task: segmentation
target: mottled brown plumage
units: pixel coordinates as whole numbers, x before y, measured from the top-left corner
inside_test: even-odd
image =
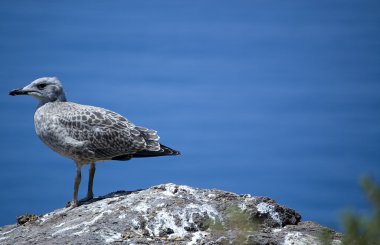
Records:
[[[171,155],[179,155],[179,152],[163,145],[159,144],[159,137],[156,131],[135,125],[122,116],[114,112],[98,107],[82,105],[66,101],[66,97],[61,84],[57,78],[51,77],[36,79],[29,85],[21,89],[17,89],[10,92],[10,95],[21,95],[19,94],[31,95],[39,100],[39,104],[34,116],[35,129],[37,134],[42,141],[52,149],[58,153],[75,161],[77,168],[77,174],[74,187],[74,196],[71,204],[72,208],[78,205],[77,195],[81,177],[81,167],[86,164],[91,164],[89,175],[90,175],[87,199],[93,198],[92,188],[96,162],[110,160],[129,160],[135,157],[149,157]]]

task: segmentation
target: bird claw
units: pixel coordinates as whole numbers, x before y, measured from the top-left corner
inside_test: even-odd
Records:
[[[65,207],[71,209],[72,209],[79,206],[79,202],[77,201],[71,201],[67,202],[67,203]]]
[[[75,200],[67,202],[68,203],[64,206],[67,208],[73,209],[74,208],[80,206],[80,205],[93,199],[93,195],[88,195],[88,196],[84,198],[79,200],[80,201],[73,201]]]
[[[88,196],[84,198],[79,200],[79,203],[84,203],[93,199],[93,196]]]

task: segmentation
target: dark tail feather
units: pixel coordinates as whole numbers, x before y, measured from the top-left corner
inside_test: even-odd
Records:
[[[164,145],[160,144],[161,150],[163,150],[165,154],[163,155],[181,155],[180,151],[175,150]]]
[[[160,145],[161,150],[159,151],[150,151],[144,150],[136,153],[131,157],[154,157],[159,156],[176,155],[180,155],[180,152],[170,148],[161,144]]]
[[[170,148],[161,144],[160,145],[161,148],[160,151],[149,151],[145,150],[137,152],[133,154],[121,155],[122,156],[113,157],[112,160],[120,160],[124,161],[129,160],[132,158],[154,157],[163,156],[175,155],[179,155],[181,154],[180,152]]]

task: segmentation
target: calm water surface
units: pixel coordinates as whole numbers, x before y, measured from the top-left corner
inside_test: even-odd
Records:
[[[359,177],[367,173],[380,181],[380,26],[379,3],[372,1],[298,1],[119,1],[105,2],[1,1],[0,6],[0,140],[0,225],[15,223],[15,216],[27,213],[43,213],[62,207],[71,198],[75,171],[74,164],[53,152],[40,142],[34,132],[33,118],[36,102],[32,98],[22,97],[13,98],[7,95],[9,90],[22,86],[41,76],[58,76],[64,84],[68,99],[80,103],[100,106],[119,112],[135,123],[158,130],[163,143],[182,151],[182,157],[149,159],[138,159],[128,162],[99,162],[94,186],[95,194],[100,195],[121,189],[134,190],[170,182],[204,188],[216,188],[241,193],[271,197],[280,203],[301,212],[304,220],[313,220],[335,229],[340,229],[339,215],[346,208],[353,208],[364,213],[370,210],[358,184]],[[83,178],[81,196],[85,195],[87,178]]]

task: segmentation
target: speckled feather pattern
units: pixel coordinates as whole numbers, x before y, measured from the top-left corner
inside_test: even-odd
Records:
[[[114,112],[98,107],[82,105],[70,102],[49,102],[39,107],[35,113],[34,120],[36,132],[40,139],[51,148],[55,151],[64,156],[73,159],[75,162],[84,164],[90,162],[95,162],[108,160],[121,155],[133,154],[140,151],[160,151],[159,137],[156,131],[141,127],[135,125],[122,116]]]
[[[125,161],[133,158],[167,156],[168,155],[180,155],[180,152],[172,149],[159,143],[159,137],[156,131],[135,125],[122,116],[114,112],[99,107],[89,106],[68,102],[61,83],[56,77],[43,77],[35,80],[27,86],[10,91],[9,95],[13,96],[18,95],[28,95],[37,99],[39,103],[34,116],[35,129],[38,136],[42,141],[52,149],[63,156],[74,160],[76,167],[76,175],[74,185],[73,198],[69,205],[71,209],[79,206],[80,202],[84,202],[93,198],[93,182],[96,168],[95,166],[96,162],[110,160],[116,160]],[[78,193],[81,180],[81,170],[83,165],[91,163],[89,171],[88,188],[86,199],[78,200]]]

